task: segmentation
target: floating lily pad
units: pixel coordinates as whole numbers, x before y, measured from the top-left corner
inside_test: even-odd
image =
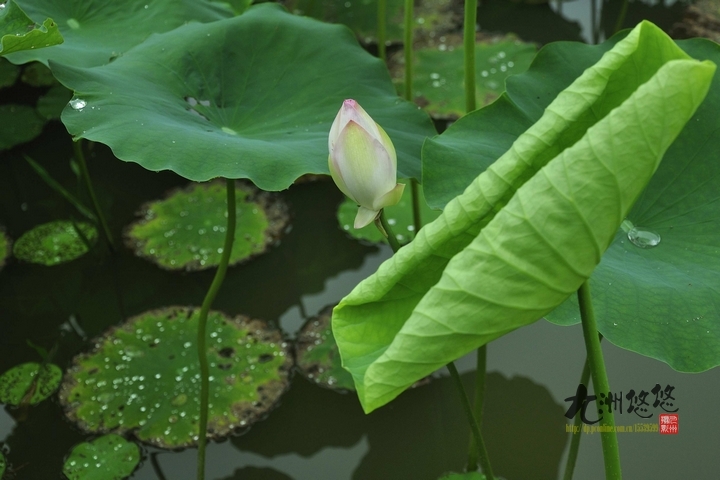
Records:
[[[46,18],[41,25],[36,23],[24,13],[14,0],[10,0],[6,3],[0,4],[0,54],[5,55],[20,51],[39,49],[63,43],[63,39],[56,23],[50,18]]]
[[[37,110],[40,115],[46,119],[59,119],[63,109],[68,103],[72,97],[72,92],[63,86],[58,84],[52,87],[43,95],[38,99]]]
[[[301,329],[296,340],[296,359],[298,368],[302,375],[319,385],[336,390],[355,390],[354,382],[350,373],[342,367],[340,355],[331,328],[332,306],[328,306],[316,317],[310,318]]]
[[[12,368],[0,376],[0,402],[12,405],[19,405],[23,403],[34,405],[39,403],[49,397],[58,388],[62,375],[62,371],[58,366],[48,363],[43,365],[32,362],[22,364]]]
[[[109,145],[119,159],[136,162],[150,171],[169,170],[196,182],[218,177],[247,178],[263,190],[283,190],[305,173],[328,174],[327,135],[344,98],[354,98],[386,131],[396,147],[400,176],[419,178],[421,143],[435,131],[429,118],[410,103],[398,98],[383,63],[362,49],[347,28],[289,14],[276,4],[263,2],[237,17],[205,24],[190,23],[167,33],[155,35],[107,65],[94,68],[78,68],[52,63],[54,75],[77,96],[63,112],[62,119],[70,134]]]
[[[3,58],[0,58],[0,88],[12,86],[15,82],[20,73],[20,68]]]
[[[386,218],[399,242],[406,243],[414,238],[412,199],[409,185],[407,186],[399,203],[393,206],[385,208]],[[352,200],[346,198],[338,210],[338,221],[342,229],[346,231],[352,237],[373,242],[388,242],[373,223],[360,229],[354,229],[353,225],[358,207]],[[418,186],[421,217],[423,224],[433,221],[440,215],[441,211],[431,209],[425,202],[421,186]],[[401,183],[407,183],[407,180],[400,180]]]
[[[63,472],[69,480],[121,480],[131,475],[139,463],[140,457],[140,452],[137,444],[128,441],[116,434],[109,434],[88,442],[84,442],[74,447],[63,467]]]
[[[451,42],[441,43],[436,47],[429,47],[416,50],[413,81],[414,87],[414,100],[435,118],[457,118],[465,114],[464,65],[464,49],[458,36],[457,46]],[[477,42],[475,52],[476,98],[478,107],[489,104],[500,96],[505,90],[505,80],[509,75],[521,73],[527,70],[537,51],[535,45],[522,42],[512,36]],[[404,90],[403,78],[405,65],[397,65],[396,61],[392,70],[400,91]]]
[[[226,190],[225,181],[202,184],[192,184],[183,190],[175,190],[166,199],[147,203],[138,214],[143,218],[128,227],[125,234],[126,242],[138,255],[147,258],[163,268],[174,270],[199,270],[217,266],[221,260],[227,221]],[[236,231],[230,264],[236,264],[263,252],[280,237],[288,221],[287,208],[276,195],[259,191],[246,183],[236,182]]]
[[[25,233],[15,242],[13,253],[17,258],[28,262],[51,266],[74,260],[88,252],[86,241],[91,245],[97,240],[97,230],[91,224],[82,222],[75,223],[68,221],[55,221],[40,225]],[[78,230],[83,235],[84,239],[78,234]]]
[[[24,67],[21,79],[24,83],[34,87],[44,87],[51,86],[57,83],[49,68],[45,65],[39,62],[33,62]]]
[[[152,34],[170,31],[188,22],[210,22],[233,16],[232,11],[224,5],[203,0],[127,0],[120,2],[103,0],[22,0],[23,8],[29,17],[38,20],[50,17],[54,19],[65,42],[52,48],[28,50],[9,55],[8,59],[18,65],[38,60],[47,65],[50,60],[63,64],[86,67],[105,64],[143,41]]]
[[[11,105],[0,105],[0,150],[6,150],[23,143],[31,141],[41,133],[45,121],[42,117],[38,115],[34,108],[26,105]]]
[[[170,307],[133,317],[120,327],[111,329],[97,341],[93,352],[75,358],[63,381],[59,396],[68,417],[87,432],[132,432],[139,440],[164,448],[186,447],[197,443],[198,435],[200,379],[196,338],[199,310],[182,307]],[[265,322],[241,316],[231,318],[219,312],[210,312],[208,319],[208,355],[210,367],[210,397],[208,437],[218,438],[231,433],[234,429],[247,427],[269,411],[288,387],[292,358],[280,332],[272,329]]]
[[[0,271],[4,267],[6,259],[8,258],[12,249],[12,241],[7,235],[2,227],[0,225]]]

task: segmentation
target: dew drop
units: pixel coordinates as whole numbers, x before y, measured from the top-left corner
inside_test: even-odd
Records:
[[[73,98],[69,103],[72,108],[79,111],[86,107],[87,103],[85,100],[78,98]]]
[[[637,227],[632,227],[627,233],[628,240],[635,245],[645,249],[655,247],[660,243],[661,239],[660,235],[655,232]]]

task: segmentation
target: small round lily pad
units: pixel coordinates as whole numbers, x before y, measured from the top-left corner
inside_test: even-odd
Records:
[[[0,376],[0,403],[3,403],[16,406],[25,403],[32,405],[37,404],[44,400],[57,390],[62,377],[62,371],[58,366],[50,363],[42,365],[38,363],[31,362],[16,366],[7,371]]]
[[[296,356],[297,366],[302,375],[319,385],[336,390],[355,390],[354,382],[350,373],[342,367],[340,354],[331,329],[331,319],[333,306],[328,306],[323,309],[317,317],[310,318],[301,329],[296,340]]]
[[[4,266],[6,260],[10,254],[12,250],[12,241],[7,235],[2,227],[0,225],[0,271]]]
[[[139,463],[140,457],[139,447],[134,442],[129,442],[119,435],[109,434],[88,442],[83,442],[74,447],[63,467],[63,472],[69,480],[121,480],[131,475]]]
[[[400,243],[406,243],[413,239],[415,235],[413,218],[412,195],[408,184],[399,203],[395,205],[385,208],[385,214],[388,222],[393,232]],[[351,200],[346,198],[339,208],[338,213],[338,221],[342,229],[354,238],[376,242],[387,242],[373,222],[360,229],[353,229],[354,219],[359,207]],[[439,217],[441,211],[431,209],[425,202],[421,186],[418,186],[421,219],[424,225]],[[410,183],[406,180],[400,180],[401,183]]]
[[[173,190],[165,199],[144,204],[139,213],[142,218],[128,227],[125,232],[126,244],[138,255],[148,259],[164,269],[195,271],[217,266],[221,259],[227,222],[226,187],[225,182],[211,182],[191,185],[184,189]],[[236,182],[236,230],[230,264],[236,264],[263,252],[280,237],[288,221],[287,208],[276,195],[260,191],[246,182]]]
[[[83,222],[74,223],[69,221],[55,221],[42,224],[23,234],[15,243],[13,251],[16,258],[29,262],[49,266],[61,264],[75,259],[88,252],[88,244],[92,245],[97,240],[97,230],[93,225]],[[82,236],[78,235],[78,229]]]
[[[198,437],[200,378],[196,342],[199,310],[185,307],[169,307],[146,312],[130,319],[120,327],[112,328],[97,340],[93,351],[76,357],[65,376],[59,395],[68,417],[87,432],[130,432],[140,440],[162,448],[186,447],[197,443]],[[210,398],[208,432],[209,438],[220,438],[239,428],[244,428],[261,418],[274,406],[282,393],[288,388],[292,359],[280,332],[269,327],[265,322],[241,316],[231,318],[219,312],[210,312],[208,319],[208,357],[210,368]]]

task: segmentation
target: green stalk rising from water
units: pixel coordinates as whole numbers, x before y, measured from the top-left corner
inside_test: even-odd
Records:
[[[220,264],[202,304],[198,326],[198,335],[197,342],[200,367],[201,387],[199,431],[197,480],[203,480],[205,472],[205,457],[207,438],[207,429],[209,398],[209,367],[207,357],[206,337],[207,317],[213,302],[223,282],[228,266],[233,246],[236,224],[235,180],[226,179],[227,197],[227,225],[225,239]]]

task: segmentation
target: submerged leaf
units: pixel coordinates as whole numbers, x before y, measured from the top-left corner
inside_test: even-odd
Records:
[[[150,311],[132,318],[120,327],[111,329],[97,341],[94,352],[76,357],[63,382],[59,396],[68,417],[88,432],[130,432],[141,441],[165,448],[175,448],[197,444],[198,435],[200,379],[196,342],[199,309],[169,307],[165,309]],[[210,312],[208,319],[208,357],[210,365],[210,404],[208,422],[208,437],[219,438],[261,419],[276,403],[281,395],[288,387],[292,358],[280,333],[261,321],[241,316],[230,318],[219,312]]]
[[[89,223],[75,223],[68,221],[53,221],[35,227],[18,238],[14,246],[13,253],[18,259],[33,263],[51,266],[67,262],[80,257],[89,251],[88,244],[93,245],[97,238],[97,229]]]
[[[32,405],[37,404],[44,400],[57,390],[62,376],[62,371],[58,366],[50,363],[42,364],[30,362],[19,365],[7,371],[0,376],[0,403],[3,403],[16,406],[25,403]]]
[[[134,442],[129,442],[119,435],[109,434],[88,442],[83,442],[73,448],[63,467],[63,472],[69,480],[121,480],[130,476],[137,466],[140,459],[140,452],[138,447]]]
[[[63,43],[63,38],[59,31],[56,23],[50,18],[46,18],[41,25],[36,23],[18,6],[14,0],[10,0],[0,4],[0,55],[7,55],[11,53],[44,48]]]
[[[142,219],[128,227],[125,233],[126,243],[137,255],[142,256],[164,268],[172,270],[202,270],[219,265],[223,249],[227,219],[226,188],[225,181],[205,184],[191,184],[186,189],[173,191],[166,199],[150,202],[141,208],[139,214]],[[236,229],[230,264],[236,264],[262,253],[280,237],[288,222],[287,208],[279,198],[266,192],[260,192],[249,184],[236,182]]]
[[[657,28],[644,22],[555,98],[540,119],[514,142],[511,149],[474,180],[464,193],[451,201],[437,220],[423,228],[414,242],[403,248],[345,298],[333,313],[333,329],[346,367],[352,372],[364,410],[370,411],[390,401],[414,381],[470,351],[510,331],[537,320],[568,298],[591,274],[631,206],[653,174],[664,153],[703,100],[715,69],[713,63],[692,61]]]
[[[277,5],[265,3],[251,7],[247,12],[234,18],[206,24],[191,23],[168,33],[153,36],[104,67],[83,69],[52,63],[53,72],[62,83],[75,91],[76,101],[62,113],[62,121],[73,135],[108,144],[119,159],[136,162],[152,171],[169,169],[190,180],[203,181],[217,177],[250,179],[262,190],[283,190],[305,173],[328,173],[328,129],[345,98],[355,98],[387,132],[397,149],[400,176],[419,178],[419,155],[422,139],[434,132],[430,119],[413,105],[398,99],[383,63],[361,49],[348,29],[289,14]]]

